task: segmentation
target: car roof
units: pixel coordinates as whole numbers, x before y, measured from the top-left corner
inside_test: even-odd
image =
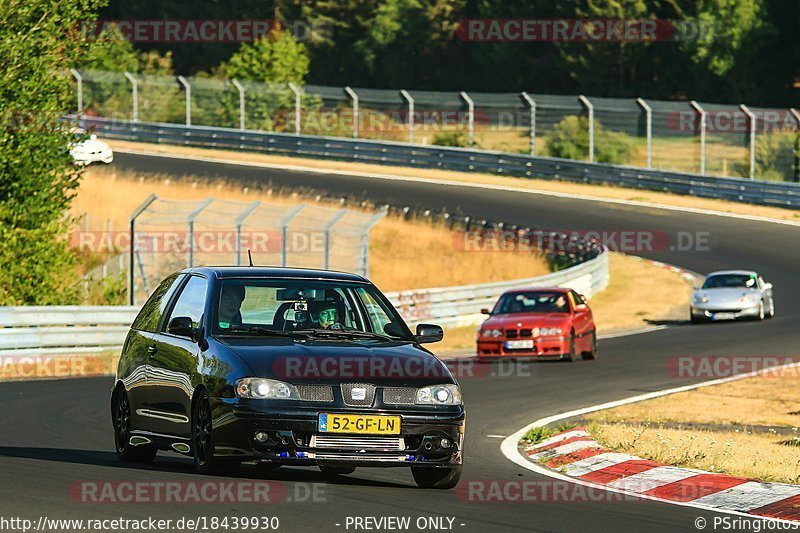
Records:
[[[288,278],[342,281],[355,282],[369,282],[366,278],[357,274],[329,270],[302,268],[278,267],[265,267],[255,266],[251,267],[231,266],[206,266],[183,269],[182,273],[196,273],[220,279],[229,278]]]
[[[534,291],[551,292],[555,292],[566,293],[570,291],[570,288],[558,287],[548,287],[544,286],[540,287],[537,286],[533,287],[522,288],[512,289],[504,292],[504,294],[514,294],[527,292]]]
[[[741,270],[723,270],[721,271],[717,271],[709,273],[706,277],[710,277],[716,275],[753,275],[757,276],[757,273],[755,271]]]

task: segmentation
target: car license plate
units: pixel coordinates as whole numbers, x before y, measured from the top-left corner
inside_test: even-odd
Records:
[[[735,318],[735,313],[723,312],[721,313],[714,313],[712,318],[714,319],[712,320],[731,320]]]
[[[505,348],[513,350],[514,349],[533,349],[534,345],[534,340],[510,340],[505,342]]]
[[[401,418],[398,416],[335,414],[320,413],[318,426],[319,432],[334,433],[379,434],[386,434],[395,435],[400,433]]]

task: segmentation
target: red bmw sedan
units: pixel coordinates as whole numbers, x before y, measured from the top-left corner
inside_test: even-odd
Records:
[[[568,288],[533,288],[509,290],[502,295],[492,310],[483,309],[482,313],[489,315],[477,332],[477,355],[479,360],[486,361],[507,357],[561,359],[573,362],[580,354],[584,360],[597,358],[596,328],[591,310],[583,296]]]

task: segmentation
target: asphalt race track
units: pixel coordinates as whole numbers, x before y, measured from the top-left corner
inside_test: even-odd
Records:
[[[674,376],[667,365],[677,356],[798,356],[797,322],[800,317],[798,266],[800,228],[787,225],[528,194],[278,170],[118,154],[113,165],[140,171],[270,181],[280,186],[303,186],[335,193],[363,194],[374,201],[456,210],[479,217],[538,227],[583,230],[664,231],[674,243],[678,232],[708,232],[708,250],[675,251],[669,247],[639,254],[703,273],[723,268],[754,268],[775,285],[777,317],[769,321],[691,325],[681,323],[656,332],[601,341],[598,361],[569,364],[529,364],[506,376],[483,372],[460,379],[468,412],[463,485],[475,480],[507,482],[550,481],[508,461],[500,452],[500,439],[538,418],[582,407],[698,381]],[[115,456],[108,403],[113,378],[0,384],[0,516],[67,518],[277,516],[283,531],[347,531],[347,516],[409,516],[414,531],[418,517],[451,517],[456,531],[631,531],[695,530],[695,517],[713,518],[713,513],[646,500],[484,503],[470,500],[465,491],[417,490],[407,469],[361,469],[332,483],[315,469],[285,468],[266,475],[246,466],[240,477],[274,480],[288,499],[269,505],[244,503],[209,505],[146,503],[85,503],[69,488],[82,481],[195,481],[207,479],[193,473],[189,459],[165,453],[149,468],[119,463]],[[307,484],[313,484],[323,502],[306,501]],[[646,294],[631,294],[630,298],[647,298]]]

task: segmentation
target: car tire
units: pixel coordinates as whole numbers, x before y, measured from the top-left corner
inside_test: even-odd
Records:
[[[451,489],[457,485],[462,473],[462,465],[444,468],[438,467],[411,467],[412,475],[418,487],[429,489]]]
[[[574,330],[570,332],[569,349],[568,353],[563,355],[563,360],[569,362],[574,362],[576,359],[576,350],[575,335]]]
[[[770,318],[774,317],[775,312],[774,299],[771,299],[770,302],[769,310],[767,314],[767,318]]]
[[[150,444],[145,444],[134,446],[130,444],[131,430],[130,426],[131,422],[131,411],[127,393],[123,387],[119,387],[115,395],[112,403],[115,444],[117,456],[120,460],[128,462],[149,463],[153,461],[157,454],[157,448]]]
[[[765,306],[764,307],[764,302],[762,299],[759,303],[759,309],[758,313],[757,320],[762,321],[763,321],[766,315]]]
[[[589,351],[582,352],[582,358],[585,360],[593,360],[597,359],[597,345],[596,330],[591,331],[591,343]]]
[[[236,459],[222,459],[214,455],[213,420],[208,393],[202,392],[196,400],[193,407],[191,440],[192,454],[196,470],[200,473],[215,475],[229,473],[242,465],[241,461]]]
[[[327,465],[319,465],[319,468],[322,473],[329,476],[336,476],[352,474],[356,469],[356,467],[343,465],[339,466]]]

